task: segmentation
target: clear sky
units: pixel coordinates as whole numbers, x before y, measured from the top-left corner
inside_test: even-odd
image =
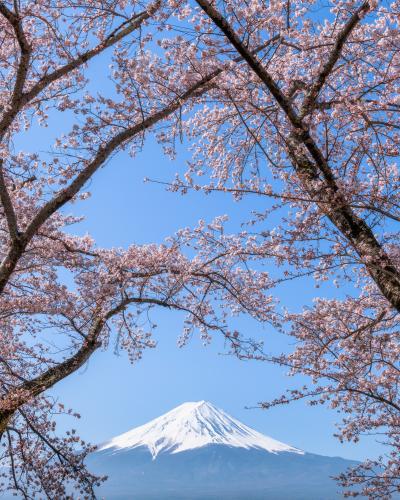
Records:
[[[82,419],[75,425],[80,431],[82,436],[94,442],[100,442],[160,415],[185,401],[208,400],[260,431],[280,440],[312,452],[329,455],[339,455],[350,458],[361,458],[378,449],[371,441],[357,445],[341,445],[332,436],[336,414],[323,408],[310,407],[302,402],[265,411],[246,408],[279,395],[292,380],[286,377],[284,370],[259,362],[244,362],[227,355],[218,336],[211,346],[204,347],[196,336],[184,349],[177,348],[176,341],[181,331],[182,317],[169,311],[161,311],[152,317],[157,321],[157,349],[146,351],[142,360],[132,367],[124,353],[114,355],[112,345],[108,351],[95,354],[84,369],[58,385],[55,391],[60,398],[82,414]],[[174,163],[164,157],[158,146],[150,139],[144,151],[134,161],[126,155],[119,155],[95,176],[90,186],[92,198],[71,208],[75,214],[84,213],[86,218],[79,228],[79,232],[90,232],[101,246],[124,246],[135,243],[159,242],[183,226],[194,226],[200,218],[211,219],[216,215],[229,214],[232,227],[238,227],[252,209],[261,209],[264,200],[253,198],[237,203],[228,195],[221,194],[206,196],[200,193],[192,193],[184,196],[166,191],[162,186],[143,182],[145,176],[168,180],[183,163],[180,158]],[[303,280],[283,289],[280,298],[289,308],[298,309],[304,304],[311,304],[312,298],[322,291],[314,289],[309,282]],[[268,327],[263,327],[252,320],[243,318],[237,326],[248,335],[265,338],[265,351],[275,353],[291,340],[281,339]]]
[[[265,363],[241,361],[224,353],[224,347],[218,337],[211,345],[205,348],[196,336],[187,347],[179,349],[176,344],[182,325],[182,317],[175,313],[162,311],[153,316],[157,323],[157,349],[146,351],[142,360],[132,367],[124,353],[117,355],[113,353],[113,345],[108,351],[96,353],[84,368],[55,387],[53,393],[83,416],[79,421],[68,420],[68,425],[77,428],[83,438],[98,443],[146,422],[186,401],[207,400],[258,430],[279,440],[311,452],[357,459],[377,454],[380,448],[371,439],[356,445],[341,445],[332,435],[337,414],[324,408],[309,407],[302,402],[265,411],[245,408],[280,395],[293,380],[287,378],[283,370]],[[145,177],[168,181],[184,166],[185,154],[173,162],[164,156],[159,147],[150,136],[143,151],[133,160],[125,154],[116,155],[91,181],[89,187],[93,196],[84,202],[67,207],[67,212],[85,215],[85,220],[75,229],[79,234],[89,232],[100,246],[109,247],[162,241],[181,227],[195,225],[201,217],[208,221],[218,215],[229,214],[231,229],[238,228],[252,211],[265,209],[262,198],[250,198],[236,204],[229,195],[192,193],[185,196],[168,192],[160,185],[142,182]],[[330,292],[313,288],[310,282],[303,280],[292,283],[280,291],[281,302],[293,310],[311,303],[315,296]],[[48,129],[36,129],[21,137],[19,146],[26,150],[46,150],[58,133],[63,131],[68,119],[51,119]],[[241,319],[238,326],[247,335],[265,339],[265,351],[277,353],[291,340],[279,338],[275,332],[249,319]],[[92,70],[93,74],[102,70],[105,61],[97,61]],[[67,423],[61,421],[60,431]]]

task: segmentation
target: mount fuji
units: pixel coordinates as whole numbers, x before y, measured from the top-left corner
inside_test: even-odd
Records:
[[[345,459],[311,454],[271,438],[252,429],[206,401],[185,403],[146,424],[122,434],[99,446],[97,451],[89,456],[88,465],[93,472],[110,477],[97,492],[99,497],[112,500],[122,499],[153,500],[265,500],[326,500],[342,498],[337,485],[332,478],[356,463]]]

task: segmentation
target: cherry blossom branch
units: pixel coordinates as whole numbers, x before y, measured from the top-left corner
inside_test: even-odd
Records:
[[[69,186],[61,191],[41,208],[17,241],[11,247],[0,266],[0,293],[3,291],[20,258],[28,244],[40,228],[53,214],[74,197],[92,176],[105,162],[110,157],[114,151],[136,135],[143,132],[151,127],[161,120],[166,118],[173,114],[184,102],[195,95],[199,95],[207,90],[207,85],[214,77],[213,73],[200,80],[189,89],[161,110],[148,117],[143,121],[121,132],[113,137],[104,145],[100,146],[92,161],[79,173]]]
[[[80,469],[67,454],[63,452],[63,450],[56,447],[40,430],[31,420],[22,408],[19,408],[18,412],[24,419],[28,427],[32,432],[38,436],[40,440],[44,442],[48,448],[52,450],[62,464],[68,464],[77,476],[81,476],[82,482],[87,485],[91,493],[93,498],[95,498],[95,493],[93,487],[93,481],[89,478],[81,474],[82,472]]]
[[[0,2],[0,13],[5,17],[12,27],[15,33],[17,41],[19,45],[21,54],[16,76],[15,83],[10,105],[10,109],[17,107],[17,104],[22,96],[23,89],[28,72],[31,54],[31,48],[26,38],[19,15],[11,11],[5,6],[3,2]],[[0,121],[0,137],[2,137],[2,126]]]
[[[0,423],[0,437],[7,428],[12,417],[18,409],[32,399],[38,396],[83,366],[91,356],[102,344],[99,338],[107,322],[108,321],[125,310],[131,304],[140,304],[155,305],[169,309],[174,309],[180,311],[184,311],[194,316],[199,323],[203,323],[209,328],[214,327],[210,324],[205,322],[201,315],[185,306],[171,300],[167,297],[166,299],[159,299],[152,297],[131,297],[127,296],[116,306],[111,309],[105,314],[95,314],[95,318],[89,332],[81,346],[72,356],[50,368],[40,375],[17,386],[10,395],[5,395],[0,402]],[[206,273],[193,272],[193,277],[208,277]],[[211,282],[215,281],[212,275],[209,276]],[[225,286],[219,279],[218,285]],[[175,290],[175,294],[179,290]]]
[[[2,140],[7,130],[20,111],[25,106],[35,98],[47,87],[91,60],[126,37],[131,33],[143,25],[143,23],[152,17],[161,5],[161,2],[157,0],[148,10],[136,15],[131,19],[123,23],[105,38],[102,42],[92,49],[85,52],[66,64],[55,70],[51,73],[42,77],[30,90],[24,93],[23,90],[29,66],[29,60],[30,54],[28,45],[17,17],[2,4],[0,4],[0,11],[9,21],[14,26],[21,49],[21,59],[12,100],[8,110],[3,116],[0,122],[0,140]]]
[[[69,185],[61,191],[41,208],[26,229],[14,243],[0,265],[0,294],[4,289],[20,258],[30,241],[44,223],[57,211],[74,197],[92,176],[116,150],[130,139],[150,128],[160,121],[169,117],[191,98],[200,96],[208,90],[211,82],[222,73],[222,69],[218,68],[198,81],[162,109],[149,116],[142,121],[113,136],[105,145],[100,146],[94,157]],[[274,37],[255,50],[260,51],[278,38]],[[239,62],[240,58],[235,61]]]
[[[224,34],[243,59],[249,66],[261,79],[265,84],[279,105],[285,112],[292,123],[301,128],[301,122],[288,100],[272,77],[257,58],[255,54],[244,45],[235,31],[222,14],[210,3],[206,0],[195,0],[201,8],[214,23]]]
[[[16,214],[6,185],[4,176],[3,167],[3,160],[0,160],[0,199],[3,206],[8,226],[10,237],[12,244],[16,242],[19,237],[19,233]]]
[[[343,49],[350,36],[361,20],[370,9],[370,2],[367,0],[356,10],[345,24],[336,39],[332,50],[326,62],[322,67],[314,82],[308,92],[303,102],[302,109],[300,113],[300,118],[302,119],[311,112],[314,107],[319,94],[342,54]]]
[[[95,318],[91,328],[83,343],[76,353],[62,362],[57,364],[35,378],[27,381],[16,388],[14,393],[21,394],[11,402],[8,394],[0,400],[0,416],[0,437],[6,429],[11,418],[17,410],[29,400],[38,396],[61,380],[82,367],[89,358],[101,345],[99,337],[107,321],[122,311],[131,303],[141,303],[156,304],[170,309],[171,305],[160,300],[149,298],[132,298],[121,301],[117,306],[110,310],[104,315]]]
[[[347,238],[361,258],[372,277],[386,298],[400,312],[400,273],[387,254],[377,240],[366,222],[356,215],[346,201],[336,182],[334,175],[319,147],[311,136],[308,128],[292,106],[291,102],[283,93],[272,77],[257,58],[243,43],[233,28],[221,13],[206,0],[196,0],[198,4],[205,13],[222,32],[248,65],[266,86],[291,123],[293,131],[286,140],[289,155],[303,185],[310,196],[327,202],[322,204],[321,208],[327,215],[331,221]],[[337,43],[337,49],[329,60],[329,68],[333,69],[348,34],[353,30],[357,23],[359,12]],[[316,89],[320,89],[320,83],[325,81],[328,75],[324,69],[322,78],[316,82]],[[369,9],[369,4],[363,4],[361,13]],[[305,151],[309,153],[313,161],[311,161]],[[319,178],[322,172],[323,179]]]

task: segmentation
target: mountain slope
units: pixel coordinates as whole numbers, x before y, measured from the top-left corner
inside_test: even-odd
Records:
[[[252,448],[261,449],[274,453],[286,451],[303,454],[302,451],[268,437],[254,430],[230,416],[220,409],[205,401],[184,403],[166,414],[153,420],[146,424],[114,438],[100,447],[100,450],[112,449],[116,450],[131,449],[142,446],[147,447],[154,458],[162,452],[177,453],[209,445],[216,444],[248,449]]]
[[[99,496],[109,500],[125,499],[150,500],[300,500],[326,500],[342,498],[335,483],[331,478],[355,463],[339,458],[325,457],[305,452],[270,438],[250,428],[209,403],[202,401],[197,403],[186,403],[146,424],[114,438],[103,445],[89,457],[88,464],[94,472],[109,475],[109,481],[97,491]]]

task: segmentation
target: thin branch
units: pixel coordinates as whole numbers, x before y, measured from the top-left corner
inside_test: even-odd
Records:
[[[44,76],[26,93],[22,93],[23,85],[21,85],[22,78],[24,74],[22,70],[27,66],[24,61],[24,67],[20,66],[21,70],[18,71],[17,81],[14,92],[14,96],[9,110],[4,114],[0,124],[0,140],[3,138],[6,131],[18,113],[22,108],[36,97],[46,88],[51,84],[73,71],[118,42],[137,29],[157,11],[160,5],[160,1],[157,1],[150,9],[135,16],[131,19],[123,23],[117,28],[101,43],[94,48],[85,52],[63,66],[57,69],[48,75]],[[16,23],[16,17],[0,2],[0,12],[8,19],[10,23]],[[17,34],[17,38],[21,35]]]
[[[316,100],[326,81],[340,57],[344,46],[348,39],[363,17],[370,9],[369,1],[365,1],[353,14],[340,32],[335,42],[332,50],[326,62],[317,76],[315,82],[311,87],[304,101],[301,113],[301,117],[303,117],[311,111],[315,105]]]

